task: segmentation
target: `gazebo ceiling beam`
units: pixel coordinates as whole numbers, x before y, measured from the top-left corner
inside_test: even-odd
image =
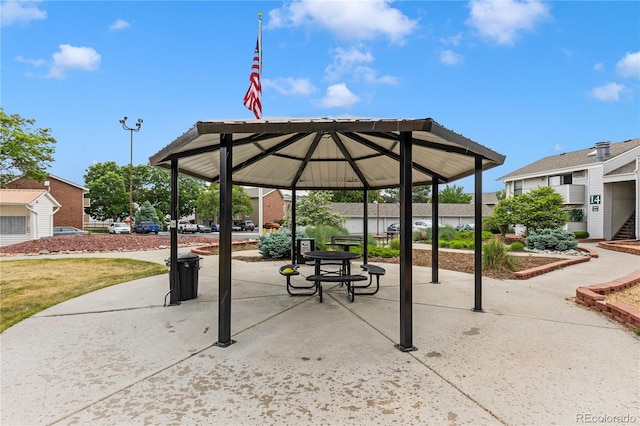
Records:
[[[354,133],[345,133],[348,137],[357,142],[363,145],[395,160],[396,161],[401,162],[400,156],[392,151],[383,148],[369,141],[365,138],[361,136]],[[433,171],[415,163],[412,163],[412,168],[426,174],[439,179],[446,182],[448,179]]]
[[[332,138],[341,152],[363,184],[365,189],[369,188],[369,184],[366,178],[361,170],[356,163],[351,155],[335,132],[332,132],[331,135]]]
[[[315,136],[312,143],[307,151],[307,153],[304,159],[300,165],[291,183],[291,189],[296,188],[297,183],[301,177],[311,158],[313,154],[317,148],[322,137],[322,134],[318,132]]]

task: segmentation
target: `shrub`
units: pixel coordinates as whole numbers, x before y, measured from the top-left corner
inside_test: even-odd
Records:
[[[466,242],[459,240],[454,240],[450,242],[450,247],[454,249],[465,249],[466,247]]]
[[[381,247],[374,245],[368,245],[368,257],[374,257],[389,258],[398,257],[400,253],[398,249],[394,249],[387,247]],[[350,251],[361,254],[363,253],[363,247],[353,247]]]
[[[573,231],[575,238],[583,239],[581,238],[587,238],[589,237],[589,233],[586,231],[575,231],[574,233]]]
[[[388,247],[391,249],[398,250],[399,252],[400,248],[400,241],[399,236],[396,236],[390,241]]]
[[[569,220],[572,222],[582,222],[584,218],[584,213],[582,209],[573,209],[569,211]]]
[[[543,229],[541,230],[533,230],[525,240],[526,247],[530,249],[544,250],[563,251],[577,248],[577,242],[573,233],[561,230],[562,229]]]
[[[449,248],[451,243],[449,242],[451,241],[441,240],[439,242],[439,247],[445,248]]]
[[[315,238],[315,245],[317,250],[322,250],[326,249],[326,243],[331,241],[331,236],[342,235],[349,235],[349,232],[344,228],[340,227],[336,227],[325,225],[320,225],[316,226],[307,226],[305,230],[306,234],[311,238]]]
[[[259,236],[258,249],[264,259],[277,259],[290,258],[291,254],[291,231],[287,230],[282,230],[282,231]],[[296,238],[305,238],[306,236],[304,231],[296,232]]]
[[[422,231],[418,230],[412,232],[412,241],[424,241],[428,239],[426,233]]]
[[[508,248],[509,251],[523,251],[524,249],[524,244],[518,241],[515,241],[510,244]]]
[[[475,237],[475,231],[459,231],[456,236],[455,239],[459,240],[474,241]],[[491,239],[493,236],[492,232],[482,230],[481,239],[484,241]]]
[[[438,231],[439,233],[439,240],[444,240],[449,241],[453,240],[456,236],[457,235],[457,231],[453,227],[449,225],[444,225],[446,226],[439,227]]]
[[[482,253],[482,258],[483,268],[490,270],[498,270],[496,271],[505,270],[514,271],[518,266],[518,260],[515,256],[508,254],[506,247],[499,237],[495,237],[490,239],[487,243],[483,244]]]

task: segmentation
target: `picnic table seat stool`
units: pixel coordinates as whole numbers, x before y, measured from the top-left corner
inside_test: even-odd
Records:
[[[368,264],[364,264],[360,267],[369,273],[369,283],[366,285],[354,286],[354,291],[361,289],[354,294],[362,295],[372,295],[376,294],[379,290],[380,284],[380,276],[385,275],[386,270],[380,266]],[[362,291],[362,289],[366,289],[370,288],[373,282],[375,276],[376,282],[375,290],[368,290]]]
[[[311,296],[316,294],[315,284],[302,286],[298,285],[291,284],[291,277],[294,276],[301,275],[298,271],[299,265],[287,264],[279,267],[279,273],[286,277],[286,285],[287,291],[290,296]],[[305,290],[301,292],[297,290]],[[313,289],[313,292],[309,291]]]

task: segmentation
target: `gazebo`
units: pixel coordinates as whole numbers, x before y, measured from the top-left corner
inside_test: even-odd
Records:
[[[367,227],[367,191],[400,187],[400,334],[397,348],[402,351],[415,351],[412,341],[412,244],[411,238],[412,208],[412,187],[416,185],[433,185],[433,218],[438,218],[438,185],[475,175],[475,234],[474,311],[482,311],[481,216],[482,171],[503,164],[506,157],[442,126],[432,119],[301,119],[199,121],[186,132],[150,158],[151,165],[171,169],[171,285],[177,282],[178,173],[184,174],[210,182],[220,182],[219,295],[219,317],[217,346],[226,347],[235,342],[231,338],[231,286],[232,184],[291,190],[293,203],[296,190],[364,190],[365,231]],[[438,283],[438,226],[433,226],[432,281]],[[292,259],[295,259],[295,204],[292,208]],[[364,260],[366,264],[367,253],[365,244]]]

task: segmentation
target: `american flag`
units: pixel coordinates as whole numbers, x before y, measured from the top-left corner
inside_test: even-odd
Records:
[[[253,61],[251,74],[250,75],[250,85],[244,97],[244,104],[248,109],[252,111],[257,119],[260,119],[262,114],[261,97],[260,66],[260,50],[259,39],[256,44]]]

